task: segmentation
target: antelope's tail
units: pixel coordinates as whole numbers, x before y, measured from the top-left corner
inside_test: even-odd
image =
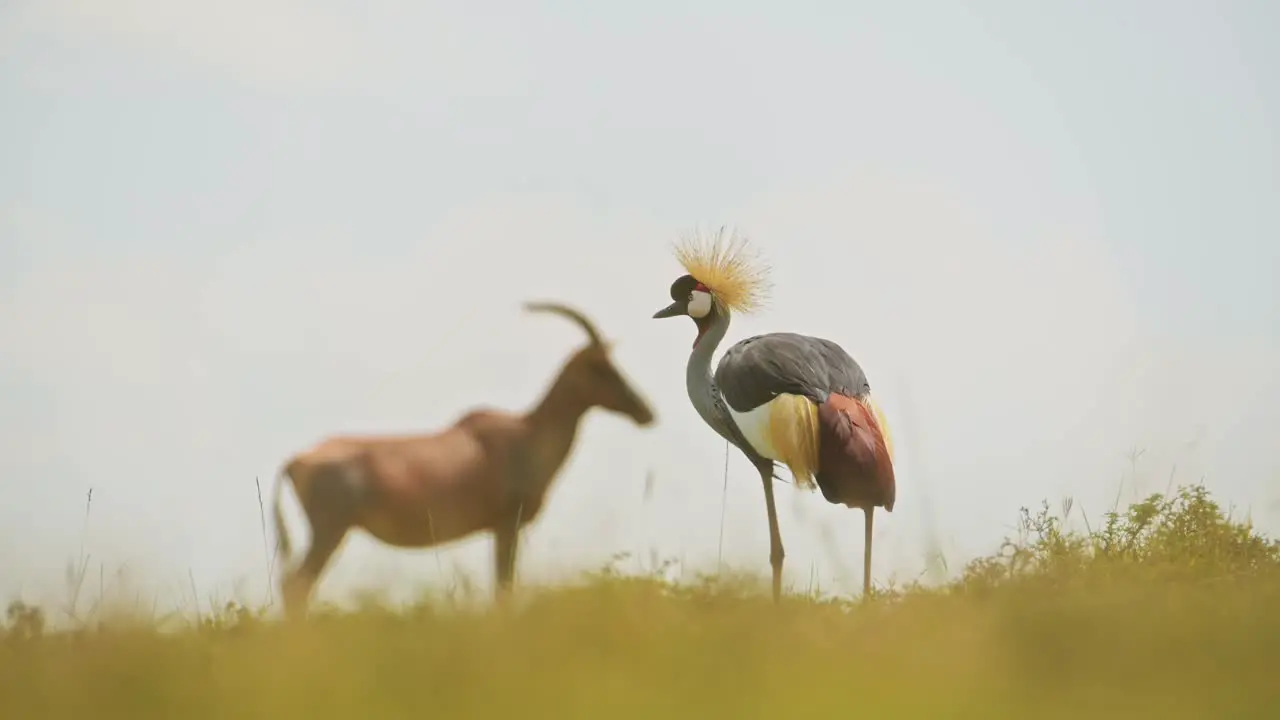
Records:
[[[892,439],[883,414],[871,397],[854,398],[832,393],[822,405],[815,407],[818,423],[818,461],[815,475],[817,484],[829,502],[864,508],[880,506],[892,512],[896,493],[894,476]]]
[[[277,543],[277,550],[281,564],[287,564],[291,554],[291,545],[281,508],[281,493],[286,479],[291,479],[289,472],[289,465],[285,465],[278,471],[273,496],[273,520]]]

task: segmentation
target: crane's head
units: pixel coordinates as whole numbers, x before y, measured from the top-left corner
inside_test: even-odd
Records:
[[[654,423],[654,413],[646,400],[631,385],[612,361],[609,344],[603,341],[593,324],[579,312],[558,303],[530,302],[524,307],[531,312],[548,312],[560,315],[579,325],[588,336],[588,344],[577,351],[566,363],[561,374],[561,381],[567,383],[570,391],[589,407],[596,406],[624,415],[643,428]]]
[[[671,284],[670,293],[673,303],[654,314],[653,318],[666,318],[687,315],[697,322],[708,319],[716,310],[716,297],[710,288],[690,274],[683,274]]]
[[[715,319],[732,311],[751,313],[763,305],[770,289],[767,266],[757,260],[745,237],[729,232],[722,227],[712,238],[696,232],[682,238],[675,250],[677,258],[687,272],[672,283],[670,288],[671,304],[654,314],[653,318],[666,318],[686,315],[693,319],[698,328],[698,340]]]

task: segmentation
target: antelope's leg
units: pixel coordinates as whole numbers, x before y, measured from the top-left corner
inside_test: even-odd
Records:
[[[495,600],[502,601],[509,595],[513,583],[518,552],[520,528],[526,520],[524,516],[525,499],[530,487],[530,452],[522,443],[513,448],[509,461],[502,476],[504,497],[494,532]]]
[[[773,462],[758,466],[763,486],[766,504],[770,537],[770,562],[772,570],[772,596],[775,603],[780,600],[782,575],[785,553],[780,533],[773,490]]]
[[[313,541],[303,562],[286,580],[282,592],[286,614],[291,618],[300,618],[305,612],[313,588],[322,574],[328,562],[345,537],[349,526],[344,526],[339,529],[327,527],[316,532]]]
[[[340,465],[335,465],[317,470],[303,504],[312,530],[312,541],[306,556],[300,565],[288,573],[282,587],[285,615],[292,619],[300,618],[305,612],[313,588],[320,578],[327,564],[346,536],[357,516],[358,504],[361,500],[361,488],[355,469]]]
[[[494,563],[495,571],[495,599],[500,602],[509,596],[514,577],[514,572],[519,540],[519,519],[515,513],[504,513],[495,530]]]

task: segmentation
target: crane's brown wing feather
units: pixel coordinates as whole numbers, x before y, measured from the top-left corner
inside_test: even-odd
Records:
[[[854,507],[880,506],[892,512],[896,496],[894,468],[880,426],[871,409],[857,400],[833,393],[828,401],[819,405],[820,433],[820,458],[815,480],[828,502]]]
[[[716,370],[714,379],[725,401],[737,412],[744,412],[768,402],[781,393],[802,395],[821,405],[832,392],[854,398],[865,396],[870,390],[866,375],[858,364],[846,351],[833,341],[795,333],[777,332],[749,337],[730,347],[725,353]]]

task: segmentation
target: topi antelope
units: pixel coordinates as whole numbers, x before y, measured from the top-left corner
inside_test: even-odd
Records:
[[[686,271],[670,287],[671,304],[654,314],[654,318],[689,316],[698,329],[686,370],[687,392],[696,411],[711,428],[741,450],[759,471],[763,484],[770,535],[773,599],[779,600],[784,555],[772,488],[776,462],[789,466],[797,487],[812,490],[815,484],[828,502],[862,509],[865,515],[863,596],[870,592],[873,513],[877,505],[891,513],[896,498],[892,443],[885,418],[871,397],[869,382],[861,367],[844,349],[830,340],[787,332],[768,333],[743,339],[726,350],[712,376],[711,357],[730,327],[731,311],[750,312],[760,305],[768,286],[766,269],[749,261],[745,239],[733,237],[726,246],[722,233],[709,243],[696,235],[677,245],[677,258]]]
[[[643,428],[655,422],[652,410],[611,361],[608,347],[590,321],[576,311],[555,303],[528,303],[525,310],[558,314],[580,325],[589,341],[569,358],[538,404],[524,415],[492,409],[472,409],[447,428],[430,434],[387,436],[342,436],[330,438],[288,459],[280,472],[291,482],[312,530],[312,543],[300,566],[286,571],[280,587],[287,618],[303,614],[313,587],[349,530],[360,527],[383,543],[400,548],[431,548],[485,531],[494,533],[495,594],[499,600],[506,596],[513,578],[519,530],[537,516],[549,488],[572,448],[580,421],[588,410],[597,406],[626,416]],[[278,479],[274,501],[274,520],[281,558],[288,564],[290,544],[281,512],[280,493],[284,483]]]

